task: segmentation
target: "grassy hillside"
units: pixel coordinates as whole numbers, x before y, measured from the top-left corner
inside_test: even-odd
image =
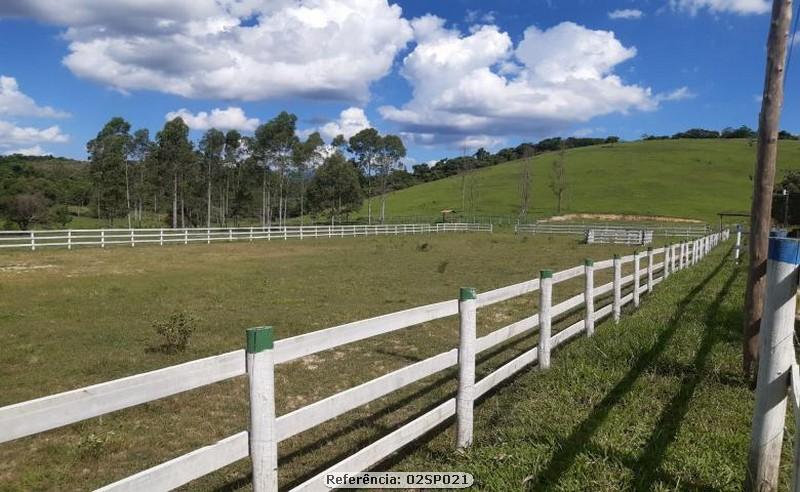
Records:
[[[717,211],[748,211],[752,187],[751,179],[756,149],[745,140],[683,140],[636,142],[571,149],[566,152],[566,171],[570,187],[563,212],[620,213],[679,216],[715,221]],[[520,200],[520,177],[524,161],[515,161],[475,171],[466,181],[474,180],[474,213],[480,215],[518,215]],[[392,216],[409,215],[434,215],[444,208],[462,209],[462,177],[455,176],[401,190],[389,196],[387,203],[387,214]],[[552,164],[558,155],[550,153],[534,157],[532,167],[532,216],[539,217],[555,215],[555,197],[549,187]],[[780,141],[778,179],[785,169],[800,168],[800,141]],[[379,208],[375,199],[373,213]],[[366,215],[366,203],[361,213]],[[469,198],[465,209],[469,210]]]

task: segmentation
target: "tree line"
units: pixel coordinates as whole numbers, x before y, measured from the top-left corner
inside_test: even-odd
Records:
[[[641,136],[643,140],[695,139],[755,139],[757,136],[757,132],[745,125],[736,128],[727,127],[720,131],[698,128],[694,128],[671,135],[651,135],[647,134]],[[798,140],[800,137],[782,129],[777,137],[781,140]]]
[[[401,167],[407,151],[401,139],[394,135],[382,135],[373,128],[365,129],[348,139],[340,135],[327,145],[317,131],[304,138],[298,137],[296,115],[282,112],[273,119],[257,127],[252,136],[244,136],[237,130],[222,131],[214,128],[207,130],[195,145],[189,138],[189,128],[180,117],[169,120],[152,140],[147,129],[131,130],[131,125],[121,117],[112,118],[87,145],[94,212],[96,216],[110,223],[123,218],[129,227],[139,224],[146,213],[163,214],[171,227],[223,227],[238,226],[244,221],[265,226],[284,225],[294,218],[301,224],[310,216],[342,217],[360,209],[364,200],[368,200],[368,218],[383,222],[386,215],[386,195],[391,190],[389,176]],[[373,214],[373,197],[380,200],[379,213]]]

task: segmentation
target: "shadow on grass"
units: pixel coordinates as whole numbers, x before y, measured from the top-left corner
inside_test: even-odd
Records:
[[[729,292],[740,271],[735,268],[707,310],[703,322],[707,328],[692,363],[683,375],[680,388],[663,410],[642,453],[633,469],[637,471],[635,491],[648,491],[657,478],[667,450],[676,437],[682,422],[689,410],[690,403],[697,387],[705,377],[710,354],[714,345],[720,341],[729,325],[721,324],[718,318],[721,305]]]
[[[715,268],[697,285],[688,292],[677,305],[674,314],[667,323],[666,329],[662,331],[654,345],[647,351],[639,355],[631,368],[625,375],[596,406],[586,419],[581,422],[558,448],[543,471],[527,487],[533,490],[546,490],[558,483],[566,471],[570,469],[578,455],[586,449],[597,430],[607,418],[612,409],[630,392],[635,383],[642,374],[664,351],[667,345],[677,331],[687,308],[723,268],[730,254],[725,254]],[[715,302],[722,298],[720,293]]]

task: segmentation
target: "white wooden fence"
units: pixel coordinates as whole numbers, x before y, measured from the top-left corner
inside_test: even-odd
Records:
[[[247,330],[247,350],[239,350],[0,408],[0,443],[38,433],[239,376],[249,375],[251,428],[106,486],[103,491],[156,491],[173,489],[249,456],[252,462],[255,492],[274,491],[277,486],[277,443],[450,367],[460,365],[457,398],[451,398],[291,490],[298,491],[328,491],[321,478],[331,472],[360,472],[370,468],[454,415],[457,419],[459,448],[469,446],[472,436],[472,412],[475,400],[522,369],[537,362],[542,369],[549,367],[552,350],[585,331],[591,337],[597,322],[611,315],[618,321],[622,307],[632,302],[638,306],[640,294],[649,292],[673,272],[694,264],[728,235],[726,231],[687,242],[597,262],[586,260],[585,264],[554,273],[545,269],[538,278],[480,293],[472,289],[461,289],[459,299],[447,300],[272,342],[272,327]],[[460,338],[458,347],[394,371],[281,416],[275,416],[273,366],[348,344],[454,315],[460,315]],[[476,337],[477,309],[539,291],[540,311],[481,337]],[[520,335],[533,336],[538,329],[539,343],[482,379],[475,382],[475,356]],[[553,305],[553,290],[559,283],[581,277],[585,278],[584,291]],[[555,333],[551,333],[555,321],[580,311],[584,318]],[[613,268],[613,282],[594,286],[594,272]],[[622,277],[622,266],[631,263],[633,273]],[[623,287],[633,284],[633,291],[623,296]],[[612,293],[611,303],[596,307]],[[647,261],[647,268],[640,268],[642,259]]]
[[[652,243],[653,239],[653,230],[610,229],[604,228],[591,228],[586,231],[586,244],[604,243],[634,245],[647,245]]]
[[[0,231],[0,248],[31,249],[57,247],[70,249],[82,246],[103,247],[118,245],[133,247],[146,244],[178,244],[266,240],[275,240],[329,238],[337,237],[436,233],[449,232],[493,232],[493,224],[459,223],[440,223],[434,224],[335,225],[321,226],[254,227],[226,228],[140,229],[80,229],[58,230]]]
[[[710,234],[712,230],[706,225],[701,226],[697,225],[693,226],[661,226],[650,224],[605,224],[600,222],[591,224],[575,224],[541,223],[517,224],[515,227],[515,232],[521,234],[552,234],[575,235],[585,236],[589,229],[620,230],[631,230],[635,229],[652,231],[654,235],[662,237],[676,237],[689,239],[696,238]]]

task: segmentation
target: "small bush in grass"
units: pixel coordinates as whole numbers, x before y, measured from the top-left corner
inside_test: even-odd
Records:
[[[169,353],[184,352],[188,345],[195,328],[195,318],[184,312],[175,312],[166,320],[154,322],[154,326],[156,333],[162,337],[164,343],[161,346],[162,351]]]
[[[115,438],[115,434],[112,430],[103,435],[92,433],[81,437],[76,446],[77,454],[84,458],[97,459],[104,453],[109,451],[108,445],[113,443]]]

